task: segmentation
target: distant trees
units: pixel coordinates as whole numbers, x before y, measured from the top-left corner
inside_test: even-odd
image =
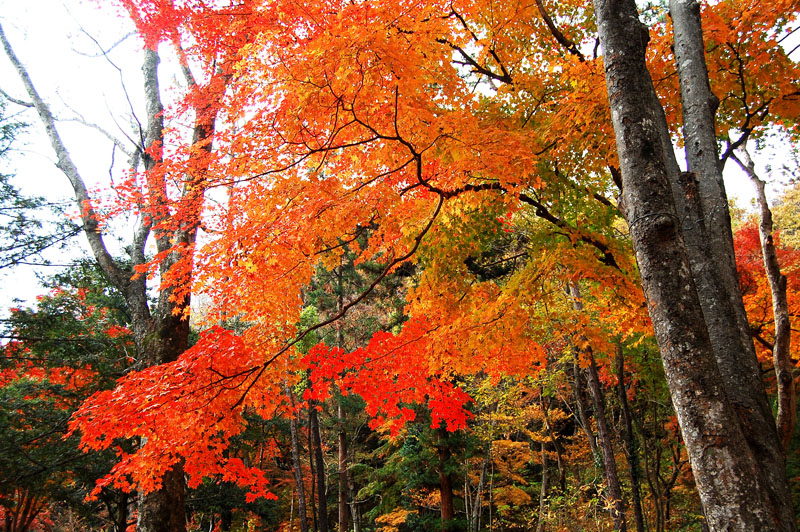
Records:
[[[698,522],[696,500],[686,488],[692,474],[707,525],[713,530],[797,530],[786,473],[785,447],[775,429],[738,281],[721,167],[769,126],[796,134],[798,68],[780,45],[800,8],[795,0],[766,11],[754,1],[707,5],[677,0],[640,11],[633,0],[595,0],[593,12],[578,2],[513,2],[329,3],[248,0],[229,6],[148,0],[122,1],[143,44],[144,116],[126,149],[130,168],[114,189],[118,197],[103,212],[62,142],[54,116],[0,29],[4,47],[29,96],[20,105],[34,107],[74,193],[83,229],[98,265],[126,303],[137,368],[82,404],[70,423],[88,450],[109,451],[121,440],[135,443],[99,486],[139,487],[138,528],[148,532],[184,529],[185,485],[202,490],[212,478],[237,502],[190,506],[202,526],[232,528],[245,514],[306,529],[401,530],[441,528],[446,530],[592,528],[665,530],[676,524],[675,503],[681,506],[683,523]],[[162,102],[158,54],[170,45],[186,85],[170,107]],[[790,435],[793,364],[776,340],[783,440]],[[123,259],[107,247],[106,222],[130,210],[138,222]],[[200,293],[206,308],[196,344],[190,341],[191,298]],[[688,169],[680,169],[671,141],[681,128]],[[652,333],[662,352],[663,375],[653,357]],[[639,386],[660,399],[650,402],[636,393]]]

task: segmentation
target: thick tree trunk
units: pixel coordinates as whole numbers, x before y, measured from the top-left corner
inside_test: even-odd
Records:
[[[127,529],[129,513],[128,510],[129,494],[121,490],[115,494],[114,507],[115,505],[113,524],[114,528],[114,532],[125,532]]]
[[[182,467],[174,467],[165,474],[162,480],[162,488],[158,491],[146,494],[139,494],[137,532],[176,532],[186,530],[184,491],[184,479]]]
[[[453,521],[455,516],[454,504],[453,483],[451,476],[447,470],[448,462],[450,462],[451,456],[450,448],[447,441],[445,429],[437,429],[438,441],[437,448],[438,464],[437,466],[440,484],[440,510],[442,526],[442,530],[451,530]]]
[[[738,282],[728,202],[718,156],[714,118],[718,102],[717,97],[711,92],[705,60],[699,3],[695,0],[670,0],[670,13],[673,21],[675,58],[680,81],[686,156],[689,171],[696,180],[696,194],[686,202],[696,202],[704,222],[710,267],[695,267],[695,278],[709,334],[726,393],[739,418],[744,435],[752,451],[782,530],[796,530],[794,512],[789,493],[783,449],[774,426],[751,336]]]
[[[742,149],[733,157],[751,179],[756,189],[756,198],[760,213],[759,231],[764,265],[772,296],[772,307],[775,325],[775,337],[773,347],[773,363],[776,375],[778,397],[776,423],[780,439],[784,450],[788,449],[796,421],[796,395],[793,375],[794,365],[790,355],[791,341],[791,332],[787,296],[787,278],[781,273],[773,238],[773,224],[772,215],[765,193],[765,182],[756,175],[754,164],[746,150]]]
[[[624,421],[624,437],[631,481],[632,500],[635,518],[636,522],[637,532],[645,532],[644,517],[641,504],[640,495],[641,491],[640,486],[641,470],[639,462],[639,456],[633,433],[632,418],[627,398],[627,393],[625,383],[624,356],[623,357],[622,346],[618,344],[617,347],[616,357],[618,384],[617,389]]]
[[[687,250],[681,235],[663,152],[658,110],[654,106],[654,87],[645,63],[645,50],[649,38],[646,27],[640,23],[634,0],[594,0],[613,123],[622,173],[625,210],[650,315],[660,349],[674,408],[678,417],[709,526],[714,531],[776,530],[775,510],[765,494],[765,487],[759,478],[759,468],[743,435],[738,418],[727,398],[691,272]]]
[[[310,407],[310,426],[313,442],[312,444],[314,460],[317,474],[316,485],[318,504],[318,528],[319,532],[328,532],[327,497],[325,466],[320,434],[320,430],[316,406],[312,404]]]

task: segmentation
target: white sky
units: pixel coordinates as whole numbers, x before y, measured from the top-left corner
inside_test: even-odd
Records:
[[[132,30],[128,22],[108,7],[100,8],[100,2],[50,0],[20,1],[0,0],[0,21],[17,55],[27,68],[37,90],[59,118],[73,118],[78,112],[86,121],[97,124],[121,138],[120,126],[129,134],[129,106],[121,88],[120,73],[102,56],[98,57],[99,48],[81,29],[81,25],[103,46],[108,48]],[[30,125],[11,160],[2,167],[15,175],[13,183],[26,193],[73,201],[73,193],[66,178],[55,166],[55,157],[34,111],[27,111],[19,117]],[[59,122],[58,128],[88,187],[108,186],[111,160],[111,143],[95,130],[73,122]],[[0,272],[0,316],[4,315],[14,298],[30,301],[42,291],[35,280],[35,267],[24,266]],[[108,54],[123,71],[123,76],[135,109],[143,109],[140,75],[141,45],[135,38],[129,38]],[[29,100],[16,73],[3,53],[0,57],[0,86],[14,97]],[[75,241],[73,257],[89,254],[82,234]],[[70,257],[50,253],[49,258],[54,262],[69,262]],[[126,156],[117,150],[115,161],[118,168],[124,167]],[[45,273],[55,273],[55,268],[38,268]],[[20,109],[12,104],[8,111]]]
[[[52,107],[58,117],[74,116],[74,112],[66,107],[65,101],[88,121],[99,124],[119,136],[119,130],[112,117],[113,109],[120,126],[126,127],[129,108],[121,89],[120,74],[102,57],[97,57],[99,49],[80,29],[81,23],[102,46],[108,47],[130,32],[130,25],[107,4],[101,8],[102,1],[65,0],[0,0],[0,20],[18,56],[26,66],[41,95]],[[31,111],[21,116],[31,125],[12,161],[2,169],[16,173],[15,184],[26,192],[56,198],[72,199],[72,192],[65,177],[55,167],[55,158],[44,136],[38,119]],[[111,151],[109,140],[84,126],[66,122],[59,125],[63,138],[89,186],[107,185]],[[39,292],[32,267],[21,267],[11,271],[0,271],[0,316],[4,315],[14,298],[31,301]],[[142,109],[140,80],[141,48],[136,38],[129,38],[110,54],[121,69],[135,109]],[[738,197],[740,206],[748,207],[753,196],[751,184],[732,161],[726,170],[726,179],[729,195]],[[3,54],[0,58],[0,86],[16,98],[27,99],[18,78]],[[757,159],[756,164],[781,160],[780,146],[765,158]],[[117,151],[117,164],[124,164],[125,156]],[[77,241],[85,247],[84,240],[81,236]]]

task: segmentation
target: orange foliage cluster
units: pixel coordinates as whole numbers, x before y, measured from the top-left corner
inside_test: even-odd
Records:
[[[765,272],[758,225],[755,221],[749,221],[737,229],[734,239],[740,284],[747,313],[755,340],[755,347],[760,360],[768,364],[772,364],[772,350],[771,345],[774,341],[774,321],[772,307],[772,294]],[[787,279],[787,298],[789,314],[792,330],[797,330],[800,325],[800,249],[781,245],[779,235],[774,235],[775,246],[782,273]],[[792,340],[791,356],[794,361],[800,360],[800,342]]]
[[[604,198],[613,187],[606,168],[617,165],[600,58],[593,54],[594,21],[583,2],[569,0],[552,7],[573,46],[570,50],[557,43],[535,3],[462,1],[324,2],[244,0],[228,6],[168,0],[121,0],[149,47],[163,41],[174,44],[182,62],[203,65],[206,76],[171,113],[220,113],[214,152],[197,158],[201,146],[183,144],[169,153],[153,148],[164,161],[147,175],[131,176],[118,190],[123,205],[139,206],[146,197],[159,234],[202,223],[213,234],[196,247],[163,250],[151,263],[151,275],[163,257],[178,250],[185,259],[162,277],[162,284],[176,289],[176,299],[200,292],[212,300],[209,323],[235,316],[250,327],[241,337],[213,326],[176,362],[126,375],[115,390],[96,395],[78,412],[72,427],[82,432],[85,448],[108,448],[115,438],[141,437],[143,444],[134,455],[122,455],[109,483],[155,490],[163,473],[181,459],[195,486],[205,474],[251,486],[253,496],[266,494],[264,474],[225,454],[230,438],[243,430],[245,409],[267,416],[285,409],[280,383],[296,381],[298,370],[312,370],[308,399],[324,399],[331,383],[365,398],[375,426],[388,422],[392,431],[414,415],[407,404],[425,402],[433,411],[434,424],[454,429],[465,425],[467,396],[451,383],[458,374],[525,375],[545,365],[546,315],[568,327],[578,349],[592,345],[610,353],[609,335],[638,336],[649,328],[634,264],[613,202]],[[317,270],[338,265],[346,244],[364,262],[381,264],[375,283],[407,261],[418,265],[406,312],[412,317],[399,334],[379,333],[363,348],[350,353],[320,345],[301,359],[294,350],[304,290]],[[783,117],[798,116],[792,86],[772,82],[752,65],[779,64],[761,56],[780,57],[780,69],[796,69],[762,28],[774,28],[778,15],[756,3],[721,1],[705,10],[715,87],[723,93],[723,117],[729,127],[757,127],[766,122],[766,104]],[[666,25],[658,25],[652,61],[673,125],[678,121]],[[466,268],[467,259],[495,250],[504,237],[502,259],[523,264],[501,282],[485,278]],[[228,198],[217,208],[206,207],[201,191],[171,202],[172,191],[157,183],[181,184],[188,174],[199,190],[224,189]],[[553,308],[554,293],[576,278],[583,280],[586,311],[576,318],[570,308]],[[734,101],[741,90],[754,98],[743,115]],[[754,55],[745,61],[734,45],[743,35]],[[359,295],[345,304],[346,311],[358,302]]]

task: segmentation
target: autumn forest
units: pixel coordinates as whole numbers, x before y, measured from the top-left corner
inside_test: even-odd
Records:
[[[529,0],[116,0],[92,4],[95,10],[115,13],[129,33],[107,42],[84,23],[96,60],[132,77],[119,108],[101,102],[118,127],[110,130],[86,119],[36,77],[34,43],[14,38],[0,7],[0,38],[9,75],[0,79],[0,270],[40,267],[39,297],[2,310],[0,332],[0,531],[223,532],[796,531],[800,507],[800,438],[797,417],[800,305],[800,0]],[[31,134],[41,138],[70,198],[28,195],[17,184],[35,178],[16,165]],[[81,137],[69,121],[101,135],[102,176],[73,156]],[[725,188],[733,172],[756,199],[743,208]],[[61,248],[79,252],[69,263],[46,267]]]

